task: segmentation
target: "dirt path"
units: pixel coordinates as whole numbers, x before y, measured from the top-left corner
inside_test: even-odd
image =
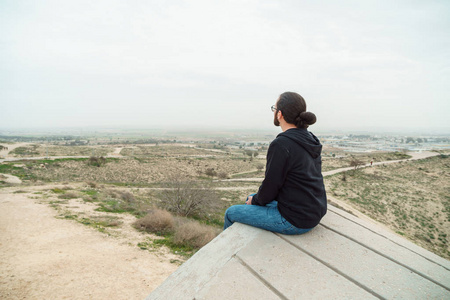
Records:
[[[74,222],[55,218],[57,212],[45,204],[38,204],[38,200],[30,199],[27,194],[13,194],[17,188],[0,189],[0,299],[143,299],[178,267],[165,258],[140,249],[135,246],[122,243],[118,239],[107,236],[93,229]]]
[[[423,159],[439,155],[439,153],[435,152],[424,151],[422,152],[410,152],[406,154],[413,156],[411,158],[407,159],[378,162],[373,163],[373,166],[380,165],[388,164],[397,163],[401,161],[416,160]],[[322,172],[323,176],[328,176],[347,171],[351,170],[355,167],[344,167],[346,168],[341,168],[325,172]],[[229,179],[219,180],[222,181],[231,181],[239,182],[237,181],[256,182],[261,182],[265,179],[261,177],[262,178],[245,178]],[[368,163],[357,168],[371,167],[370,163]]]
[[[389,164],[397,163],[402,161],[415,160],[423,159],[439,155],[439,153],[435,152],[430,152],[426,151],[422,152],[408,152],[407,154],[412,156],[408,159],[394,160],[378,162],[373,163],[373,166]],[[323,172],[323,176],[328,176],[347,171],[354,169],[354,167],[347,167],[345,168],[341,168],[325,172]],[[359,168],[369,167],[372,165],[369,163],[358,167]]]

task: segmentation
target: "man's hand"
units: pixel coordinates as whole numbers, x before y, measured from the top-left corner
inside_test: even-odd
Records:
[[[252,205],[252,200],[253,196],[249,196],[247,200],[246,201],[247,206],[248,205]]]

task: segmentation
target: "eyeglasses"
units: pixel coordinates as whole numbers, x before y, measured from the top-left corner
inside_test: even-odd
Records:
[[[275,105],[272,105],[271,108],[272,112],[275,112],[277,109]]]

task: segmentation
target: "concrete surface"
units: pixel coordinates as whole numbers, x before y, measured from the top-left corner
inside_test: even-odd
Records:
[[[236,223],[195,254],[147,297],[148,300],[155,299],[374,299],[450,299],[450,262],[418,246],[372,222],[360,219],[330,205],[329,210],[319,226],[304,235],[290,236],[272,233],[242,224]]]

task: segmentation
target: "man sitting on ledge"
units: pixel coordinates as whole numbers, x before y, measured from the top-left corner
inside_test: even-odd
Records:
[[[274,124],[281,127],[282,131],[270,145],[267,154],[265,177],[257,193],[247,197],[246,205],[235,205],[228,208],[225,214],[224,230],[236,222],[242,223],[270,231],[279,233],[292,235],[306,233],[316,226],[326,213],[327,207],[326,195],[321,170],[321,152],[322,146],[317,137],[307,130],[308,126],[316,123],[316,116],[310,112],[306,112],[306,103],[301,95],[291,92],[281,94],[275,105],[271,108],[274,113]]]

